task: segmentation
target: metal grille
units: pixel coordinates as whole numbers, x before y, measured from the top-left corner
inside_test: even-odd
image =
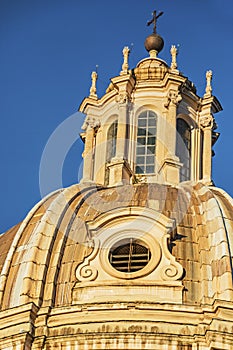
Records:
[[[118,243],[117,248],[116,246],[112,248],[109,254],[109,260],[112,266],[119,271],[126,273],[129,273],[138,271],[145,267],[149,261],[151,257],[151,253],[149,249],[140,241],[132,239],[122,241],[122,245]]]

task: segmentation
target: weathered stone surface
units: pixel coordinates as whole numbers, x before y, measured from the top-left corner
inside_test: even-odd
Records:
[[[162,348],[162,341],[178,349],[188,343],[193,344],[197,335],[205,345],[207,329],[214,345],[216,332],[218,313],[230,311],[227,317],[227,327],[221,335],[225,344],[231,344],[232,337],[228,327],[233,327],[232,310],[232,275],[231,254],[227,243],[228,233],[223,228],[225,219],[231,220],[230,204],[221,193],[221,202],[228,208],[226,218],[210,214],[211,210],[215,210],[216,203],[211,195],[214,190],[217,197],[217,190],[201,186],[197,189],[190,184],[188,192],[182,186],[174,187],[155,184],[137,184],[123,186],[113,189],[104,188],[97,191],[87,191],[88,196],[82,202],[82,196],[76,196],[80,187],[73,188],[68,199],[72,204],[72,211],[75,215],[71,215],[69,205],[65,210],[55,204],[56,196],[49,204],[54,208],[52,214],[54,222],[64,225],[62,229],[56,225],[45,225],[43,235],[46,239],[40,240],[41,226],[37,224],[33,215],[21,224],[25,228],[21,233],[19,244],[14,249],[11,262],[7,271],[6,286],[2,295],[2,311],[0,315],[0,325],[8,324],[7,337],[1,345],[3,349],[14,348],[12,335],[20,334],[21,328],[10,318],[14,309],[14,321],[19,311],[19,319],[26,324],[30,323],[32,328],[23,329],[30,333],[35,325],[36,336],[32,349],[41,349],[42,336],[47,347],[52,349],[56,346],[72,349],[82,349],[105,346],[111,349],[121,349],[120,338],[126,346],[131,346],[136,349]],[[137,280],[131,282],[117,279],[119,291],[128,291],[127,299],[122,293],[121,299],[111,298],[109,293],[115,284],[89,282],[87,292],[91,295],[81,302],[75,296],[76,291],[84,291],[87,286],[86,282],[77,282],[76,269],[91,252],[85,242],[90,234],[87,224],[113,210],[118,210],[131,206],[135,208],[149,208],[158,219],[160,214],[173,219],[177,226],[172,235],[170,249],[171,253],[184,270],[184,274],[179,282],[182,287],[182,302],[178,301],[176,287],[151,280],[154,284],[153,288],[145,278],[140,287],[133,289],[133,285]],[[41,304],[52,310],[52,314],[47,311],[42,319],[36,311],[33,319],[26,313],[23,319],[20,313],[32,301],[39,311]],[[47,211],[37,217],[41,223],[45,214],[49,220],[50,206]],[[10,232],[12,241],[20,230],[19,226]],[[6,244],[0,245],[0,254],[6,254]],[[162,304],[158,293],[169,296]],[[108,331],[98,331],[96,327],[109,326]],[[191,191],[193,199],[189,203],[188,210],[186,203]],[[26,237],[33,237],[27,250]],[[119,216],[118,225],[125,220],[123,216]],[[205,331],[200,329],[200,324],[205,325]],[[112,204],[107,211],[106,202]],[[7,233],[0,238],[4,242]],[[194,220],[198,212],[199,220]],[[134,289],[134,298],[130,296]],[[213,318],[215,327],[211,327]],[[206,195],[202,197],[204,188]],[[29,232],[28,227],[34,227]],[[152,295],[147,294],[151,289]],[[181,334],[184,340],[180,340]],[[230,345],[225,348],[230,349]]]

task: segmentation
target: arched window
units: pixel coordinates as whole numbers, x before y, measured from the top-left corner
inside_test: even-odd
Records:
[[[177,129],[176,150],[176,155],[179,157],[180,161],[183,165],[180,170],[180,181],[185,181],[190,180],[190,175],[191,153],[191,131],[190,127],[187,122],[180,118],[178,118],[177,121]]]
[[[110,162],[113,157],[115,157],[116,153],[116,146],[117,132],[117,128],[118,122],[116,121],[114,121],[111,125],[108,130],[107,137],[107,152],[106,161],[109,162]]]
[[[157,118],[156,114],[153,112],[148,110],[141,113],[138,118],[137,142],[136,151],[136,174],[145,174],[154,173],[155,161],[156,134],[156,130]]]

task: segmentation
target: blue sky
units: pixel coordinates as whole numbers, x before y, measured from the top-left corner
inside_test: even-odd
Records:
[[[129,66],[133,68],[139,60],[147,56],[144,46],[144,40],[152,30],[145,25],[151,16],[151,12],[155,9],[164,11],[164,15],[159,19],[158,30],[165,40],[165,46],[159,57],[170,63],[170,44],[180,44],[178,60],[180,70],[194,82],[200,96],[205,92],[205,71],[211,69],[213,73],[213,93],[220,101],[224,110],[215,116],[221,136],[214,148],[216,154],[213,161],[213,178],[216,185],[224,189],[233,196],[233,139],[232,92],[233,71],[232,67],[233,45],[233,2],[229,0],[166,0],[156,1],[120,0],[116,1],[32,0],[0,0],[0,98],[1,133],[0,144],[1,169],[0,176],[1,189],[0,232],[4,231],[23,219],[26,214],[40,198],[39,179],[40,160],[47,141],[55,129],[67,118],[76,112],[82,100],[89,93],[91,72],[98,64],[98,94],[102,95],[108,84],[110,78],[119,74],[122,62],[122,47],[133,44]],[[66,187],[77,182],[77,174],[81,159],[81,143],[78,139],[70,149],[64,164],[62,186]],[[76,125],[78,137],[81,120]],[[56,189],[56,183],[51,184],[51,190]]]

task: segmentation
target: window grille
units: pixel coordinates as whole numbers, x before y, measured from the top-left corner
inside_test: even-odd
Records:
[[[148,263],[151,257],[151,253],[149,249],[145,245],[143,242],[137,240],[130,238],[132,239],[125,240],[119,243],[110,250],[109,256],[109,260],[112,266],[118,271],[126,273],[130,273],[138,271],[144,268]]]
[[[136,151],[136,174],[147,174],[154,173],[155,161],[156,136],[156,128],[157,118],[154,112],[148,110],[148,111],[143,112],[139,115],[138,120],[137,142]]]

